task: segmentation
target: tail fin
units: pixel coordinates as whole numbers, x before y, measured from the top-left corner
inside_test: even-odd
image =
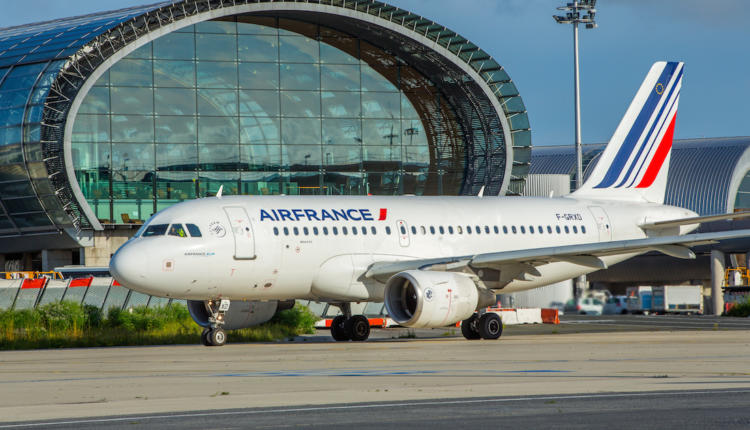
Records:
[[[663,203],[677,110],[682,80],[684,62],[658,62],[653,65],[601,156],[593,172],[579,190],[573,193],[576,197],[585,197],[605,199],[631,200]]]

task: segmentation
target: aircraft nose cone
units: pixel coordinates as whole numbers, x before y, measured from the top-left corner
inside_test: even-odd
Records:
[[[122,285],[128,288],[136,290],[141,290],[145,280],[143,272],[146,266],[146,258],[142,250],[138,250],[139,247],[132,243],[127,243],[120,247],[110,260],[109,270],[113,277]]]

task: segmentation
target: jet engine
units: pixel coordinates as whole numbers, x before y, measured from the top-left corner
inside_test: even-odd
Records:
[[[279,311],[287,309],[291,309],[294,305],[294,300],[286,301],[269,301],[265,302],[255,301],[235,301],[231,302],[229,310],[224,314],[224,323],[221,327],[226,330],[232,330],[245,328],[258,325],[268,321]],[[189,312],[194,321],[199,325],[203,327],[210,327],[209,318],[211,313],[207,306],[206,302],[200,301],[188,300],[187,303]]]
[[[384,300],[389,316],[399,324],[407,327],[426,328],[443,327],[471,317],[478,308],[495,304],[495,296],[487,290],[478,288],[474,281],[468,276],[462,273],[429,271],[409,270],[397,274],[390,278],[386,283]]]

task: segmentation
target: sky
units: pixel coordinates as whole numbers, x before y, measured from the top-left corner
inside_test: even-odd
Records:
[[[686,62],[675,134],[677,139],[750,135],[750,8],[746,0],[600,0],[597,5],[597,29],[580,29],[581,110],[583,143],[598,143],[608,141],[653,62],[664,60]],[[421,15],[451,29],[474,42],[502,65],[516,84],[526,105],[532,130],[532,144],[536,146],[570,144],[574,142],[572,26],[556,24],[552,17],[566,0],[387,0],[391,4]],[[0,27],[16,25],[152,3],[155,0],[5,0],[0,18]]]

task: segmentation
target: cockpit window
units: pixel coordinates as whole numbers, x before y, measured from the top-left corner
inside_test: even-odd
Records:
[[[183,237],[187,237],[187,234],[182,224],[172,224],[169,229],[168,235],[173,236]]]
[[[186,226],[189,232],[192,237],[202,237],[202,235],[200,230],[198,226],[194,224],[186,224]]]
[[[168,224],[154,224],[156,225],[151,225],[146,228],[145,232],[143,232],[142,237],[157,236],[161,236],[165,234],[168,228]]]

